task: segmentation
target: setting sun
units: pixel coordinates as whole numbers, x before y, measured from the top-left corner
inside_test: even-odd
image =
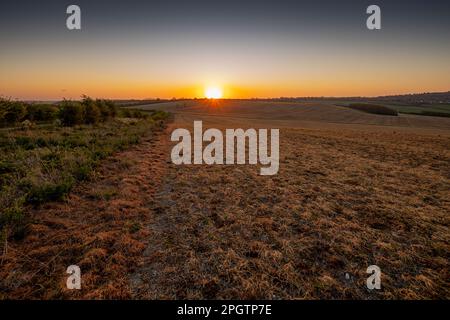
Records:
[[[206,87],[205,94],[206,98],[211,99],[218,99],[222,98],[222,91],[220,88],[216,87],[208,87],[207,89]]]

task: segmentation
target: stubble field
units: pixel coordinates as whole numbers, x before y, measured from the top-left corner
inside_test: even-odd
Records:
[[[10,244],[11,257],[5,255],[3,263],[3,298],[52,298],[223,299],[449,299],[450,205],[450,128],[448,120],[429,117],[404,116],[393,119],[347,109],[296,105],[282,106],[257,102],[217,102],[212,103],[195,102],[152,105],[150,109],[160,109],[174,112],[174,120],[167,129],[137,146],[106,159],[91,180],[75,188],[64,202],[49,204],[34,212],[29,232],[21,242]],[[260,176],[258,165],[173,165],[170,160],[170,133],[176,128],[191,128],[194,120],[203,120],[204,128],[280,128],[280,170],[275,176]],[[70,264],[80,264],[84,277],[83,288],[76,292],[65,289],[65,268]],[[381,290],[368,290],[366,285],[368,265],[378,265],[382,270]],[[286,116],[285,108],[291,109],[291,114]]]
[[[241,165],[204,166],[196,165],[170,166],[167,177],[155,199],[154,220],[150,225],[152,236],[146,251],[146,264],[133,278],[137,288],[136,295],[144,298],[307,299],[410,299],[449,298],[449,218],[450,138],[444,131],[437,133],[419,129],[416,133],[396,127],[353,127],[317,124],[318,128],[303,128],[300,121],[297,128],[280,127],[280,172],[274,176],[260,176],[257,166]],[[229,118],[225,125],[220,125],[215,116],[210,118],[181,112],[177,115],[178,127],[190,127],[194,118],[219,129],[261,127],[265,122]],[[366,267],[377,264],[382,270],[382,290],[368,290],[366,286]]]

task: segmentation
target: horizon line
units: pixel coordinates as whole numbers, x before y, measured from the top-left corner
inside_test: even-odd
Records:
[[[221,98],[216,100],[265,100],[288,99],[363,99],[361,98],[370,99],[374,99],[381,98],[405,96],[439,94],[450,94],[450,89],[447,91],[435,91],[417,92],[393,94],[386,95],[366,96],[362,95],[356,96],[289,96],[267,97],[229,98]],[[203,97],[173,97],[167,98],[163,97],[131,98],[112,98],[94,97],[96,98],[115,101],[155,101],[159,100],[164,101],[196,100],[206,100],[209,98]],[[8,99],[12,100],[36,102],[56,102],[66,100],[77,101],[82,99],[66,99],[64,96],[60,99],[25,99],[17,98],[9,96],[5,96],[0,94],[0,98]],[[80,94],[80,98],[84,97]]]

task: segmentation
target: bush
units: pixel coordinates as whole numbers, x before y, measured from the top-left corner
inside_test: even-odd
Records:
[[[142,110],[128,108],[124,108],[122,109],[121,110],[121,116],[123,117],[130,118],[145,119],[149,117],[148,113],[142,111]]]
[[[6,103],[4,99],[0,98],[0,125],[4,125],[5,123],[6,107]]]
[[[86,180],[89,176],[90,174],[93,170],[93,165],[89,164],[91,163],[87,163],[85,164],[81,164],[73,170],[73,174],[76,180],[81,181]],[[92,161],[93,164],[96,162]]]
[[[110,115],[113,119],[114,118],[118,115],[118,108],[114,102],[109,100],[106,100],[105,103],[109,109]]]
[[[102,121],[106,121],[111,115],[110,109],[107,105],[105,101],[100,99],[96,99],[95,103],[98,108],[100,112],[101,119]]]
[[[24,103],[17,101],[12,101],[4,99],[0,99],[0,124],[4,126],[5,125],[13,125],[24,120],[27,114],[27,111]]]
[[[121,109],[121,116],[126,118],[130,118],[132,117],[132,113],[130,109],[128,109],[124,108],[126,109]]]
[[[62,104],[62,106],[60,112],[60,119],[63,125],[68,126],[72,126],[80,124],[82,124],[84,119],[84,109],[82,105],[77,102],[65,101]]]
[[[58,118],[58,116],[59,108],[55,106],[51,105],[43,104],[31,104],[27,106],[27,119],[34,122],[39,121],[52,121]]]
[[[135,118],[140,119],[144,119],[148,117],[149,116],[145,113],[139,110],[133,110],[132,115]]]
[[[32,187],[27,195],[26,203],[34,205],[38,205],[49,201],[53,201],[62,200],[70,191],[75,181],[72,177],[66,177],[64,180],[58,183],[48,183],[37,185],[32,186]]]
[[[101,113],[94,100],[89,97],[85,96],[83,96],[82,104],[84,108],[84,123],[89,124],[95,124],[99,122],[101,118]]]
[[[8,123],[13,124],[14,124],[21,121],[25,119],[26,113],[26,108],[24,104],[20,102],[11,102],[7,110],[7,112],[5,118]]]
[[[163,111],[155,111],[152,115],[152,119],[157,120],[155,121],[160,120],[164,120],[168,117],[168,113]]]
[[[65,100],[58,106],[49,104],[27,104],[17,101],[13,101],[0,98],[0,126],[8,126],[23,122],[28,120],[32,123],[45,121],[52,122],[57,126],[61,124],[65,126],[72,126],[82,124],[95,124],[101,121],[106,121],[117,116],[120,111],[113,101],[98,99],[94,100],[87,96],[83,96],[82,103]],[[128,117],[136,117],[141,118],[143,116],[130,112]]]
[[[25,228],[26,227],[24,223],[25,216],[23,210],[22,206],[18,200],[12,207],[7,208],[2,212],[0,214],[0,226],[1,238],[7,238],[9,233],[16,238],[22,238],[24,234]]]

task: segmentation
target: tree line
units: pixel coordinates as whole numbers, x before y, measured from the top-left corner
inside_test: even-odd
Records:
[[[7,127],[15,126],[24,122],[30,123],[43,122],[59,122],[64,126],[72,126],[84,124],[94,124],[107,121],[109,119],[119,117],[145,118],[146,114],[138,110],[126,109],[121,109],[112,100],[94,99],[84,95],[81,101],[64,100],[57,104],[34,104],[8,99],[0,98],[0,127]]]

